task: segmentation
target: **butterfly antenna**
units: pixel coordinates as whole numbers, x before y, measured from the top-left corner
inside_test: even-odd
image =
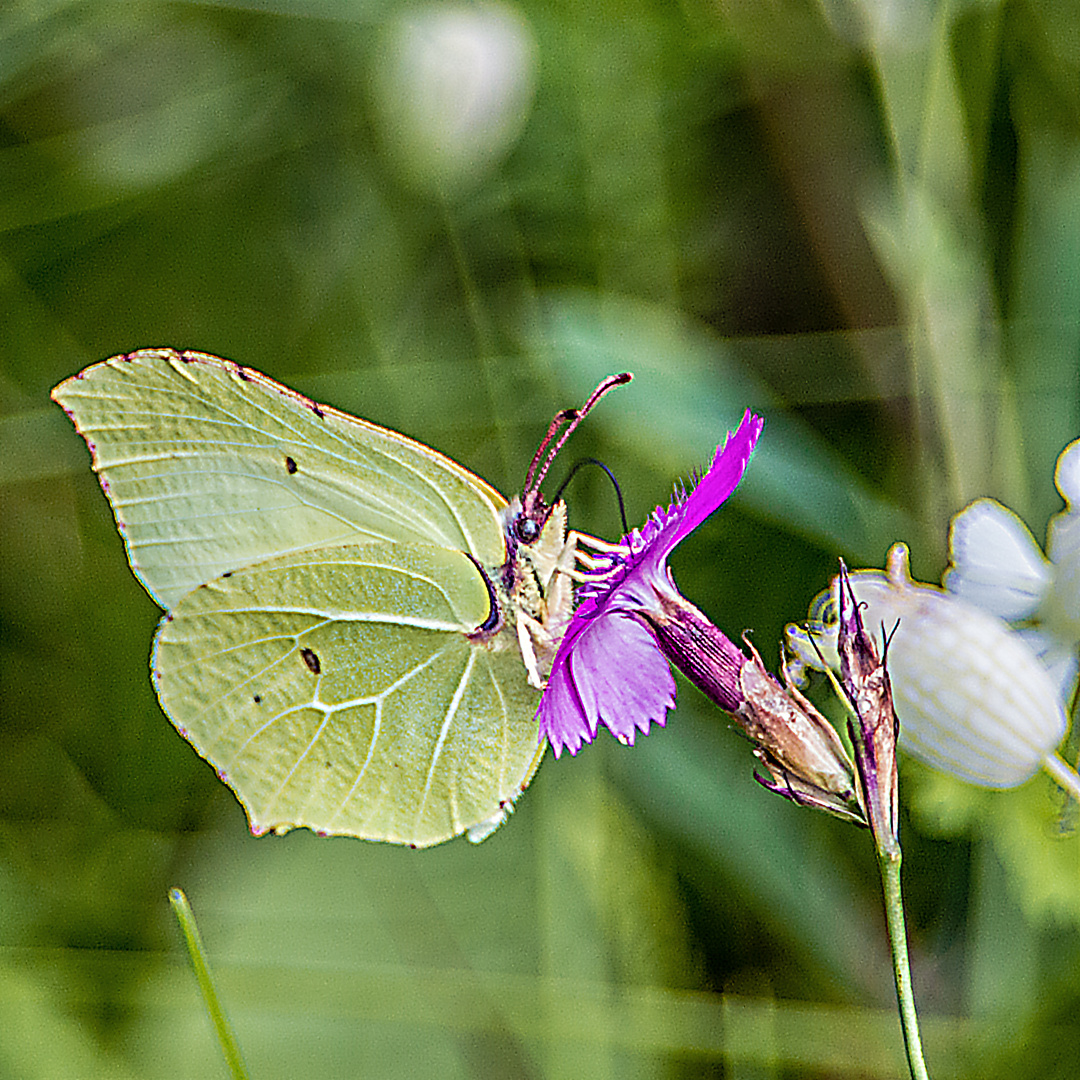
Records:
[[[605,463],[595,458],[588,457],[580,460],[574,465],[567,476],[557,490],[553,498],[553,504],[557,504],[563,492],[577,472],[586,465],[592,464],[601,468],[611,481],[615,491],[619,507],[621,521],[624,536],[628,535],[630,531],[628,526],[621,489],[613,473]]]
[[[557,413],[550,425],[547,433],[537,449],[526,476],[525,491],[531,491],[534,487],[533,480],[542,456],[552,440],[562,426],[577,415],[578,409],[567,409]]]
[[[581,408],[564,410],[556,415],[530,466],[526,479],[525,492],[537,491],[556,455],[579,424],[604,395],[616,386],[628,383],[632,378],[631,373],[626,372],[610,376],[600,383]],[[568,425],[553,446],[550,445],[564,424]],[[538,471],[538,465],[546,450],[548,455]]]

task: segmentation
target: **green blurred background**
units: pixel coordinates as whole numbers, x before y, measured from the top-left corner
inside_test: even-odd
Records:
[[[520,1],[515,7],[408,6],[389,0],[247,0],[189,3],[10,0],[0,7],[0,620],[0,1078],[225,1076],[166,898],[169,885],[188,891],[253,1077],[407,1078],[892,1077],[905,1075],[870,839],[844,824],[782,802],[755,785],[749,748],[688,684],[667,726],[627,750],[604,734],[576,759],[547,760],[509,823],[477,849],[461,840],[421,853],[347,839],[251,838],[239,805],[158,711],[146,665],[157,610],[132,577],[83,445],[47,392],[85,364],[145,345],[199,348],[249,364],[314,397],[419,438],[513,493],[554,410],[577,403],[603,374],[629,368],[638,379],[603,402],[565,456],[600,455],[620,478],[633,525],[708,457],[747,405],[767,415],[764,439],[737,497],[678,551],[673,567],[682,590],[732,636],[749,626],[771,665],[785,621],[800,619],[843,555],[854,566],[880,566],[890,541],[908,541],[917,577],[940,579],[949,517],[976,495],[994,495],[1023,515],[1040,541],[1060,501],[1051,483],[1055,456],[1080,430],[1080,30],[1074,0],[642,0]],[[903,841],[915,985],[934,1077],[1076,1077],[1080,1071],[1080,837],[1058,791],[1041,776],[1013,793],[969,788],[903,761]],[[574,525],[612,538],[620,528],[613,493],[598,471],[585,471],[568,492]]]

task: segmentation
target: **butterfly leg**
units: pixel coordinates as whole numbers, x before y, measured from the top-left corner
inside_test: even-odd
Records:
[[[540,665],[547,635],[542,623],[524,611],[519,609],[516,614],[516,628],[519,646],[526,669],[529,684],[538,689],[543,689],[547,678],[541,675]],[[538,645],[540,652],[538,656]]]
[[[545,686],[552,662],[573,613],[573,582],[596,581],[609,564],[606,553],[625,552],[625,547],[611,544],[571,529],[556,557],[546,578],[541,581],[542,603],[530,613],[523,605],[518,605],[516,613],[516,627],[519,645],[530,684],[541,689]],[[597,558],[581,548],[586,547],[601,553]],[[587,576],[576,568],[579,563],[591,572]]]
[[[580,583],[602,580],[618,570],[619,562],[611,558],[612,555],[626,556],[628,547],[624,544],[611,544],[589,535],[575,531],[571,531],[556,561],[555,572],[570,580]],[[592,555],[581,547],[590,548],[600,554]],[[576,568],[577,563],[583,566],[588,573],[584,573]]]

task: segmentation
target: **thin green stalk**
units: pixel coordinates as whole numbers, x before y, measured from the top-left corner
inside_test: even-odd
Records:
[[[1080,803],[1080,777],[1057,753],[1051,753],[1044,758],[1042,764],[1047,773],[1053,778],[1058,785]]]
[[[890,941],[898,1001],[908,1063],[912,1080],[930,1080],[923,1054],[911,979],[901,888],[901,853],[898,846],[893,851],[878,850],[878,858],[882,879],[888,933]]]
[[[234,1080],[248,1080],[248,1075],[236,1040],[216,993],[199,931],[189,902],[181,889],[172,887],[169,892],[169,899],[185,939],[192,964],[206,1008],[214,1025],[222,1051]]]

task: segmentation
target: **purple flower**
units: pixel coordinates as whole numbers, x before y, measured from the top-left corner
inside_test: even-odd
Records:
[[[574,755],[584,742],[593,741],[602,722],[624,744],[632,745],[637,731],[647,734],[652,721],[664,725],[667,711],[675,705],[675,684],[649,616],[664,619],[665,601],[680,600],[666,562],[673,549],[706,519],[731,495],[744,473],[764,422],[747,410],[737,431],[718,448],[710,468],[688,496],[679,491],[667,509],[657,508],[640,530],[635,530],[614,546],[582,540],[599,553],[583,560],[589,567],[578,590],[578,607],[557,652],[538,713],[541,737],[549,739],[557,758],[565,747]]]

